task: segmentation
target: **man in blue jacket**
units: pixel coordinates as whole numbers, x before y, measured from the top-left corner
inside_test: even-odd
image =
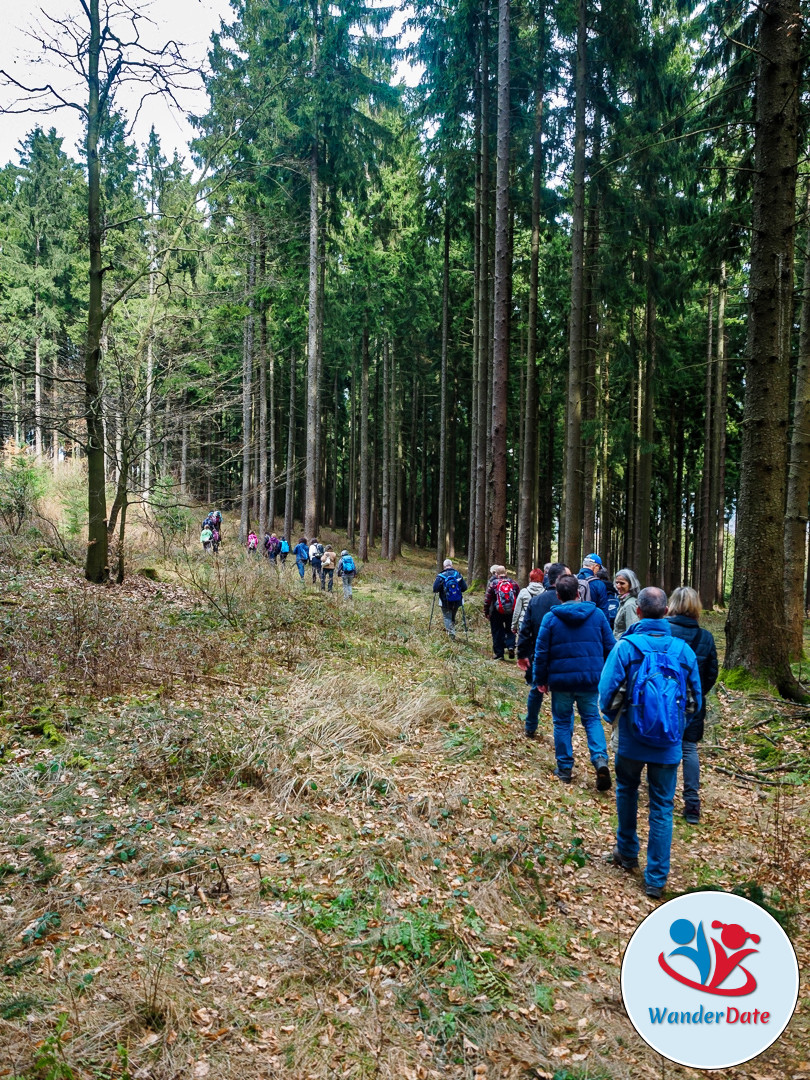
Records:
[[[591,761],[596,771],[596,790],[605,791],[611,786],[607,746],[597,703],[597,687],[605,660],[616,641],[603,614],[595,605],[578,600],[578,580],[568,573],[557,579],[556,590],[561,603],[548,611],[540,627],[535,648],[533,678],[534,686],[539,690],[547,686],[551,693],[551,706],[557,764],[555,774],[563,783],[570,783],[574,760],[572,743],[575,703],[586,734]]]
[[[612,856],[614,864],[630,871],[638,867],[637,805],[641,774],[646,765],[649,794],[649,829],[644,889],[650,898],[661,898],[669,875],[674,799],[678,767],[682,753],[682,736],[687,712],[693,712],[701,706],[701,686],[695,654],[686,642],[673,637],[667,615],[667,597],[661,589],[647,588],[639,592],[637,609],[641,620],[630,627],[609,656],[599,681],[599,704],[608,721],[619,723],[619,740],[615,762],[618,827]]]

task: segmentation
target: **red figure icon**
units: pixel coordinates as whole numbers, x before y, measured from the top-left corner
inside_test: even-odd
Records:
[[[737,924],[724,924],[717,920],[712,920],[712,929],[721,929],[721,942],[729,949],[739,950],[729,955],[716,939],[710,939],[716,953],[715,970],[710,985],[712,989],[718,988],[735,968],[739,966],[744,958],[758,950],[751,948],[741,948],[749,939],[756,945],[760,940],[759,935],[746,932],[743,927]],[[746,973],[746,985],[738,991],[741,995],[747,993],[755,988],[756,982],[751,974],[744,968],[740,969]]]

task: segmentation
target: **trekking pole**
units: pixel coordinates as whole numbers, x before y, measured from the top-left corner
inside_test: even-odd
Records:
[[[435,608],[436,595],[434,592],[429,622],[429,626],[428,628],[430,632],[434,610]]]
[[[461,602],[461,606],[462,618],[465,631],[466,639],[468,642],[469,635],[468,631],[468,627],[466,618],[464,601],[462,596]]]

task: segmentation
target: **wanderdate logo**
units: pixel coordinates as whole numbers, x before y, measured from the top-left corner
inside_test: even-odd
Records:
[[[621,977],[623,998],[629,1017],[639,1035],[660,1054],[681,1065],[706,1070],[734,1067],[759,1055],[781,1035],[790,1020],[798,997],[799,975],[795,952],[784,930],[763,908],[739,896],[718,892],[702,892],[681,896],[657,908],[637,927],[624,954]]]

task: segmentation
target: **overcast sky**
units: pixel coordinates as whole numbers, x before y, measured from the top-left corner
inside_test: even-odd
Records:
[[[21,82],[39,84],[50,82],[60,91],[67,91],[71,84],[68,76],[49,63],[28,34],[38,23],[47,26],[43,13],[58,18],[72,14],[84,20],[78,0],[45,0],[35,6],[23,0],[3,0],[4,17],[0,41],[0,68],[8,71]],[[160,48],[170,38],[182,43],[185,59],[196,69],[204,65],[212,31],[219,28],[220,20],[231,21],[230,0],[154,0],[141,6],[152,22],[141,34],[147,44]],[[200,89],[178,91],[179,110],[164,99],[156,97],[147,100],[134,127],[133,135],[139,146],[145,142],[152,124],[159,135],[164,155],[170,158],[175,149],[187,157],[187,143],[196,134],[186,119],[186,113],[203,113],[207,106],[207,97]],[[52,126],[65,138],[64,149],[73,156],[78,156],[78,144],[82,136],[81,120],[75,110],[63,109],[44,116],[0,114],[0,166],[18,160],[16,150],[19,143],[38,122],[46,130]],[[124,87],[116,99],[117,104],[130,118],[135,115],[139,102],[138,89]],[[14,95],[7,87],[0,87],[0,108],[9,104]],[[399,73],[412,85],[417,80],[417,73],[404,67]],[[388,32],[398,31],[402,16],[393,20]]]

